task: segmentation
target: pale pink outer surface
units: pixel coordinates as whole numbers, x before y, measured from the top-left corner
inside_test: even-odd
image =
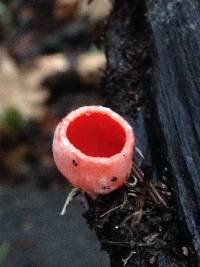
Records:
[[[100,194],[106,194],[122,186],[127,180],[131,172],[133,151],[135,147],[135,140],[132,128],[121,116],[111,110],[111,109],[100,106],[85,106],[73,111],[63,118],[55,130],[53,142],[53,154],[56,165],[60,171],[70,182],[74,186],[81,189],[94,197],[98,196]],[[120,124],[124,128],[126,136],[125,144],[121,152],[109,157],[94,157],[86,155],[72,145],[66,136],[67,129],[70,123],[76,118],[83,114],[92,112],[97,112],[108,115]],[[117,181],[112,181],[112,177],[117,177]]]

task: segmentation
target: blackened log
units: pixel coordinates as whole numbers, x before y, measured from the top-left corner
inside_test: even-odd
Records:
[[[152,120],[156,129],[155,133],[163,145],[161,148],[160,153],[165,155],[170,168],[173,185],[175,185],[178,211],[189,232],[189,236],[193,243],[200,263],[200,159],[200,3],[195,0],[150,0],[148,3],[148,16],[153,32],[153,40],[155,48],[154,67],[154,79],[152,91],[153,109],[153,116]]]
[[[193,159],[194,154],[199,156],[198,143],[199,131],[197,113],[198,108],[197,103],[199,93],[194,90],[198,88],[198,76],[199,52],[195,55],[198,49],[198,33],[193,33],[194,42],[190,41],[185,37],[191,34],[187,28],[187,18],[193,17],[190,27],[194,28],[199,21],[197,11],[198,4],[194,1],[183,1],[179,0],[171,1],[166,0],[160,1],[149,1],[146,10],[144,1],[122,1],[116,0],[113,12],[109,20],[106,37],[106,49],[108,64],[104,83],[109,101],[107,104],[127,118],[132,124],[136,133],[137,145],[154,166],[155,175],[158,180],[163,169],[167,163],[172,171],[172,186],[176,187],[177,197],[172,206],[177,207],[182,220],[186,223],[188,231],[182,228],[182,221],[177,220],[177,227],[181,229],[178,235],[173,237],[175,241],[181,239],[187,245],[187,239],[193,240],[198,255],[198,217],[194,210],[199,205],[192,202],[200,199],[193,194],[198,192],[198,180],[189,172],[199,173],[197,168],[189,164],[197,164]],[[180,258],[180,249],[178,241],[174,248],[165,248],[160,252],[154,265],[159,267],[170,266],[198,266],[195,256],[190,249],[189,253],[191,257]],[[138,255],[134,256],[134,265],[129,264],[126,266],[149,266],[144,247]],[[155,51],[154,64],[149,60],[152,52],[150,39],[152,39]],[[155,76],[152,84],[149,76],[153,65]],[[153,31],[153,36],[146,20],[146,13]],[[169,24],[170,20],[177,20],[175,26]],[[190,136],[194,138],[189,141],[185,147],[183,145]],[[179,20],[176,16],[176,7],[179,7]],[[189,51],[194,48],[191,57]],[[193,61],[195,61],[195,70],[193,70]],[[195,103],[195,111],[191,108]],[[187,8],[193,6],[193,11]],[[184,152],[190,151],[189,156]],[[181,45],[185,40],[185,47]],[[182,34],[180,28],[184,30]],[[184,7],[180,7],[183,3]]]
[[[149,54],[150,41],[149,34],[149,29],[144,17],[145,7],[144,1],[137,0],[135,1],[122,1],[116,1],[114,10],[109,20],[106,35],[106,49],[108,64],[104,81],[104,85],[107,93],[108,105],[126,118],[135,129],[137,145],[143,152],[146,157],[149,153],[149,147],[146,129],[145,116],[146,108],[144,104],[147,99],[147,94],[150,87],[150,74],[151,62]]]

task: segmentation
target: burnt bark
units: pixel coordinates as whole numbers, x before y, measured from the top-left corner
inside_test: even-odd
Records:
[[[153,167],[154,178],[159,180],[166,176],[174,193],[171,205],[178,217],[177,221],[178,233],[174,238],[174,248],[165,249],[156,256],[155,266],[195,266],[200,266],[200,234],[199,225],[200,176],[200,118],[199,113],[200,107],[200,4],[196,0],[160,0],[138,1],[116,1],[114,9],[108,23],[106,38],[106,49],[108,64],[104,83],[109,101],[108,105],[126,117],[133,126],[136,133],[137,145],[142,151],[146,159]],[[145,247],[134,259],[134,266],[149,266],[149,262],[145,254]],[[189,256],[186,257],[179,252],[184,244],[189,248]]]
[[[200,72],[200,6],[198,2],[194,0],[158,1],[149,1],[148,7],[149,11],[149,19],[153,32],[153,39],[156,53],[154,59],[154,78],[152,90],[152,104],[155,122],[157,124],[156,133],[163,145],[161,151],[166,157],[170,169],[172,181],[175,187],[175,191],[177,200],[178,211],[181,218],[186,225],[197,254],[200,261],[200,231],[199,227],[200,223],[200,141]]]

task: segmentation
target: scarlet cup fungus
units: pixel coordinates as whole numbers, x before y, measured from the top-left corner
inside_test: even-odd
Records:
[[[106,194],[122,186],[127,180],[131,172],[133,151],[135,146],[135,140],[132,128],[121,116],[111,110],[111,109],[100,106],[85,106],[69,113],[58,125],[55,131],[53,142],[53,152],[55,163],[60,171],[70,182],[74,186],[83,190],[93,197],[95,197],[101,194]]]

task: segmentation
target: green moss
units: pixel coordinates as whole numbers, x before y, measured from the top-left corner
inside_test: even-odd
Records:
[[[10,250],[10,246],[9,243],[3,242],[5,243],[0,244],[0,264],[4,263],[8,256]]]
[[[3,111],[0,114],[0,126],[11,128],[20,129],[18,128],[23,128],[25,126],[25,122],[21,115],[19,111],[12,107],[8,107],[10,108],[7,108]]]

